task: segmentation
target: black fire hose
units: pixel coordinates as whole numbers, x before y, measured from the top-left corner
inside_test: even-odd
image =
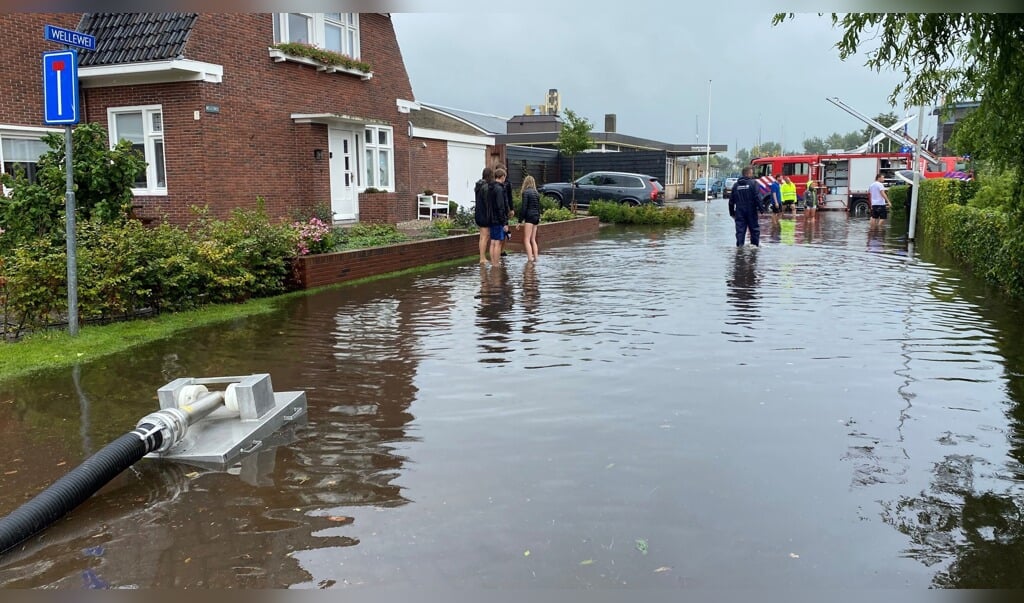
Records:
[[[134,430],[123,435],[100,450],[32,499],[5,517],[0,518],[0,555],[52,524],[86,500],[115,477],[151,452],[163,452],[183,439],[189,425],[218,408],[224,401],[224,392],[211,392],[188,404],[155,412],[141,419]]]
[[[5,517],[0,518],[0,554],[4,553],[55,522],[86,500],[111,480],[150,452],[160,447],[163,435],[151,424],[143,424],[107,445],[32,499]]]

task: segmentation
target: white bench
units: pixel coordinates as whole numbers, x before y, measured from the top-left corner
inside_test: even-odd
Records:
[[[449,200],[448,195],[435,194],[430,195],[422,194],[417,195],[417,219],[425,218],[431,221],[436,214],[442,214],[446,217],[449,217]]]

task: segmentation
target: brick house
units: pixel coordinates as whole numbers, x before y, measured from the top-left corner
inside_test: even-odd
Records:
[[[38,139],[45,132],[63,130],[42,127],[41,52],[60,48],[42,37],[48,23],[96,36],[96,50],[78,52],[83,121],[100,123],[109,131],[112,142],[128,138],[145,156],[148,166],[134,188],[138,216],[184,223],[192,220],[191,205],[208,206],[214,215],[225,216],[235,207],[254,207],[259,195],[272,216],[287,217],[294,209],[329,202],[337,219],[388,222],[413,219],[416,213],[411,160],[410,111],[417,108],[389,13],[279,13],[275,14],[135,13],[9,13],[0,15],[0,158],[5,172],[18,162],[30,169],[45,148]],[[345,66],[302,56],[301,50],[276,48],[278,43],[312,44],[356,59]],[[369,186],[385,192],[364,193]]]

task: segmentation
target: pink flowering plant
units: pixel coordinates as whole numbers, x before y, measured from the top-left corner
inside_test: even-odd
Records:
[[[332,251],[338,241],[332,226],[316,217],[312,217],[306,222],[297,221],[292,224],[298,234],[298,239],[296,251],[298,256],[325,253]]]

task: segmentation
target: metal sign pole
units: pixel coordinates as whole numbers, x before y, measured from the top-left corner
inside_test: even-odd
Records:
[[[76,234],[76,201],[74,186],[73,126],[80,121],[80,103],[78,75],[78,59],[76,46],[88,50],[95,49],[95,38],[75,31],[48,25],[44,28],[44,38],[60,44],[63,50],[43,53],[43,76],[44,122],[49,125],[64,124],[65,152],[65,232],[67,251],[67,306],[69,335],[77,336],[79,328]]]
[[[77,281],[76,232],[76,222],[75,215],[76,209],[73,173],[73,156],[72,125],[66,125],[65,130],[66,164],[66,201],[65,205],[66,217],[67,265],[67,276],[68,286],[67,290],[68,304],[68,328],[70,336],[77,336],[79,329],[78,318]]]

